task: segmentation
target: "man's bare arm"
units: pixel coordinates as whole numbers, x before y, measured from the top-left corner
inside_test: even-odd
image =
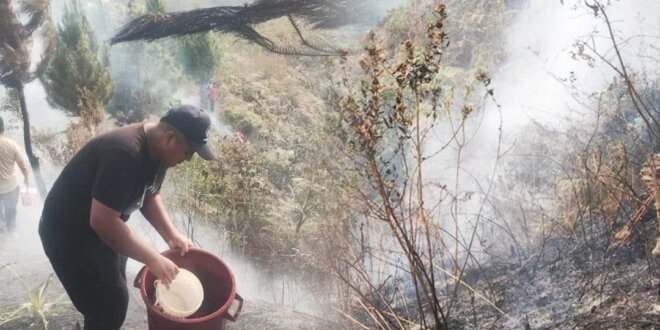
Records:
[[[119,213],[113,209],[106,206],[97,200],[93,198],[90,217],[90,226],[107,245],[119,253],[141,262],[148,266],[151,272],[165,284],[169,284],[177,274],[178,268],[172,261],[161,255],[134,233],[130,229],[122,220]]]
[[[183,256],[192,245],[192,242],[184,235],[177,230],[167,212],[163,204],[160,194],[155,194],[145,199],[141,212],[145,217],[159,233],[163,239],[167,242],[170,248],[178,248]]]

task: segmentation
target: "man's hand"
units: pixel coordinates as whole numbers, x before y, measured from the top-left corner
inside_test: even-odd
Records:
[[[175,278],[179,271],[178,267],[169,259],[161,255],[157,255],[159,256],[147,264],[149,271],[155,275],[161,282],[163,284],[168,288],[173,279]]]
[[[124,255],[146,264],[150,270],[164,285],[168,286],[174,278],[178,272],[177,266],[169,259],[163,256],[132,232],[128,226],[121,220],[119,212],[106,206],[93,197],[90,215],[90,226],[107,245],[114,250]]]
[[[144,205],[140,210],[145,217],[159,233],[171,249],[178,249],[181,253],[182,256],[188,252],[189,248],[193,246],[193,243],[184,235],[179,232],[173,224],[163,205],[162,199],[159,193],[145,199]]]
[[[186,236],[176,230],[169,238],[167,241],[167,243],[171,249],[177,249],[180,251],[182,256],[188,252],[189,248],[193,246],[193,243]]]

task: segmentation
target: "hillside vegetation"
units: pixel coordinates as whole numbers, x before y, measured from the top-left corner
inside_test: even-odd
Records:
[[[660,326],[658,253],[656,243],[660,195],[656,176],[660,138],[660,78],[657,73],[657,40],[645,35],[651,55],[656,64],[634,72],[623,55],[611,50],[634,36],[620,35],[608,15],[615,8],[600,1],[571,3],[576,13],[587,15],[602,29],[575,41],[573,50],[564,54],[591,67],[602,63],[612,77],[610,84],[597,91],[580,90],[570,78],[558,80],[581,107],[562,129],[534,120],[523,128],[522,138],[512,141],[501,125],[506,110],[493,83],[507,61],[506,34],[511,23],[524,8],[524,0],[418,1],[406,3],[389,11],[383,21],[366,32],[354,27],[318,32],[301,22],[300,28],[317,42],[342,49],[337,56],[283,56],[232,35],[211,32],[199,36],[115,45],[109,52],[109,69],[115,82],[114,94],[105,108],[108,115],[93,133],[118,125],[157,118],[169,107],[181,103],[201,104],[200,89],[210,79],[219,89],[213,113],[217,122],[211,141],[223,160],[213,164],[197,158],[170,170],[163,193],[177,223],[194,239],[200,230],[216,232],[237,253],[267,273],[293,275],[334,312],[324,318],[306,317],[290,324],[290,328],[411,329],[649,329]],[[158,15],[169,8],[135,2],[97,1],[85,7],[91,17],[107,13],[98,33],[109,35],[127,20],[148,12]],[[55,164],[62,164],[90,137],[73,124],[65,133],[37,138],[40,149]],[[296,37],[290,21],[283,18],[262,23],[256,28],[284,45]],[[251,312],[264,328],[289,328],[281,318],[267,324],[270,307]],[[190,10],[209,1],[171,5],[178,10]],[[198,68],[190,57],[207,59]],[[604,40],[608,47],[598,48],[593,40]],[[15,100],[9,98],[7,108],[16,108]]]

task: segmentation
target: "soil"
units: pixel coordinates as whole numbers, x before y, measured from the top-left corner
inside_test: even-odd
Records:
[[[660,329],[660,261],[649,253],[655,244],[655,218],[637,225],[634,235],[626,245],[608,247],[608,235],[603,225],[587,227],[582,238],[555,238],[547,240],[542,246],[524,256],[511,256],[511,262],[493,262],[479,271],[470,273],[471,286],[484,293],[502,312],[498,311],[483,299],[464,292],[460,303],[455,308],[457,318],[465,329],[612,329]]]

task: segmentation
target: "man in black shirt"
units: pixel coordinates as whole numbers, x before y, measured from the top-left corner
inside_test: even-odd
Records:
[[[207,160],[217,160],[207,143],[207,136],[210,125],[209,116],[200,109],[190,106],[181,106],[169,110],[158,123],[142,123],[125,126],[96,137],[83,146],[65,167],[47,196],[39,227],[39,231],[44,249],[56,273],[76,308],[84,315],[85,330],[119,329],[124,321],[128,304],[128,292],[125,273],[127,256],[147,265],[152,273],[166,285],[172,281],[178,272],[177,266],[133,233],[125,223],[132,212],[138,209],[169,245],[185,254],[193,243],[176,229],[164,207],[159,192],[167,169],[191,158],[194,153]]]

